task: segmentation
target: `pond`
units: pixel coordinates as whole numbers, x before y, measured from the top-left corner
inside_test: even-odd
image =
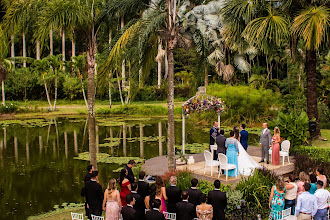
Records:
[[[88,162],[72,159],[80,153],[88,151],[88,127],[86,118],[71,118],[34,119],[24,120],[6,120],[0,121],[0,168],[1,177],[0,182],[0,219],[25,219],[29,216],[52,210],[54,206],[67,202],[79,203],[84,201],[80,194]],[[166,155],[167,120],[163,118],[129,118],[111,117],[111,118],[97,118],[97,140],[99,144],[98,151],[113,156],[139,157],[147,159],[161,155]],[[187,143],[209,143],[209,128],[197,127],[192,124],[186,123]],[[113,177],[118,178],[118,173],[112,172],[123,165],[111,164],[99,164],[98,165],[100,183],[105,188],[108,181]],[[181,130],[181,120],[176,120],[176,143],[180,146],[182,137]],[[253,142],[257,135],[252,136],[251,141]]]

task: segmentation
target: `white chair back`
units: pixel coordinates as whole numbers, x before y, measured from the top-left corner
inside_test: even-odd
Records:
[[[92,216],[91,214],[92,220],[104,220],[104,217],[102,216],[97,216],[92,214]]]
[[[173,213],[165,212],[163,213],[166,220],[176,220],[176,213]]]
[[[71,212],[71,216],[72,220],[84,220],[84,218],[83,213],[75,213]]]
[[[204,155],[205,161],[209,162],[213,160],[212,155],[209,151],[205,150],[204,153]]]
[[[290,219],[291,211],[291,206],[290,208],[283,210],[282,211],[282,218],[283,220],[286,219]]]
[[[287,152],[289,151],[290,147],[290,141],[288,140],[284,140],[281,145],[281,150]]]
[[[218,161],[220,162],[220,166],[225,165],[228,163],[228,159],[227,156],[221,153],[219,153],[218,156]]]

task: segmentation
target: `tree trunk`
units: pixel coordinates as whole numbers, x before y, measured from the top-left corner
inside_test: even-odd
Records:
[[[157,61],[158,65],[158,85],[157,83],[158,90],[160,88],[161,84],[162,70],[162,65],[161,61]]]
[[[96,51],[94,37],[93,39],[91,35],[89,41],[89,47],[87,50],[87,56],[88,80],[88,116],[89,138],[89,146],[90,158],[90,162],[94,167],[97,171],[97,157],[96,150],[97,152],[96,139],[96,129],[95,108],[95,88],[94,75],[95,69],[94,71],[95,65],[95,53]]]
[[[5,106],[5,90],[4,85],[5,87],[4,80],[2,80],[2,81],[2,105]]]
[[[72,45],[72,57],[75,57],[75,49],[76,51],[75,44],[75,33],[73,28],[72,30],[73,34]]]
[[[122,105],[123,106],[124,105],[124,101],[123,100],[121,88],[120,83],[119,77],[117,72],[116,70],[116,74],[118,86],[120,97]]]
[[[43,79],[45,88],[47,99],[50,109],[51,112],[53,108],[52,107],[52,106],[49,95],[46,82],[44,78]]]
[[[309,120],[315,119],[318,122],[319,121],[317,103],[317,93],[316,72],[316,61],[317,63],[316,56],[316,51],[314,50],[307,50],[306,53],[306,64],[305,64],[307,80],[306,96],[307,98],[307,113]],[[315,132],[310,132],[311,138],[315,138],[321,135],[320,130],[319,124],[317,123],[317,128]]]
[[[50,55],[53,55],[53,34],[52,27],[50,27],[50,31],[49,35],[50,41]]]
[[[125,88],[126,87],[126,83],[125,68],[125,59],[123,59],[122,62],[122,88]],[[122,14],[121,19],[121,30],[124,26],[124,17]]]
[[[83,96],[87,109],[88,109],[88,103],[86,97],[83,83],[82,76],[79,69],[78,68],[78,72],[81,84]]]
[[[140,67],[139,72],[139,83],[138,81],[139,88],[142,88],[143,87],[142,78],[142,67]]]
[[[38,40],[36,40],[36,59],[39,60],[40,60],[40,41]]]
[[[15,46],[14,43],[15,45],[14,40],[14,34],[12,34],[11,37],[11,58],[14,58],[15,56]],[[15,63],[13,60],[12,62],[13,66]]]
[[[111,91],[111,87],[112,85],[111,80],[109,75],[109,107],[111,110],[112,104]]]
[[[23,46],[23,60],[24,58],[23,63],[23,67],[26,67],[26,59],[25,61],[26,53],[26,43],[25,38],[25,34],[24,30],[22,34]]]
[[[56,110],[57,95],[57,91],[58,87],[57,82],[57,71],[55,68],[55,80],[54,78],[55,82],[54,84],[55,90],[55,92],[54,97],[55,95],[54,100],[54,105],[53,109]]]
[[[167,48],[165,48],[165,62],[164,60],[165,64],[165,71],[164,80],[166,80],[168,76],[168,67],[169,63],[168,65],[168,59]]]
[[[62,33],[62,61],[65,61],[65,32],[64,28],[61,29]]]
[[[205,81],[204,84],[206,88],[208,85],[208,71],[206,61],[204,61],[204,65],[205,75],[205,79],[204,79]]]

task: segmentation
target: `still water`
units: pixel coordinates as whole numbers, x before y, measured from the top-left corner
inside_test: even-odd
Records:
[[[0,121],[0,199],[0,219],[9,219],[18,220],[25,219],[29,216],[48,211],[53,209],[54,205],[60,205],[65,202],[81,203],[83,199],[80,195],[80,191],[83,186],[83,179],[89,162],[72,159],[80,153],[88,151],[88,127],[86,118],[54,118],[50,119],[32,119],[20,121],[12,120]],[[109,147],[99,147],[97,151],[115,156],[139,157],[147,159],[161,155],[166,155],[167,121],[163,118],[115,118],[97,118],[97,142],[101,145],[109,142],[106,138],[113,138],[119,140],[118,146]],[[187,123],[186,127],[187,143],[209,143],[208,129]],[[118,173],[111,172],[121,166],[114,164],[98,164],[99,176],[100,183],[105,189],[107,181],[113,177],[118,177]],[[181,145],[181,121],[176,121],[176,143]]]

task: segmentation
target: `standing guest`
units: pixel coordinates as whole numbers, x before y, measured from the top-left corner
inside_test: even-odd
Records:
[[[189,199],[189,194],[187,191],[183,191],[181,196],[182,198],[182,202],[178,202],[176,205],[177,215],[177,219],[180,220],[189,220],[193,219],[196,214],[195,208],[193,204],[188,201]]]
[[[175,176],[171,176],[170,179],[170,186],[166,188],[166,193],[168,200],[167,199],[168,203],[167,210],[169,213],[175,213],[177,212],[176,207],[176,203],[177,203],[181,201],[181,188],[180,190],[177,186],[176,188],[177,181],[177,177]]]
[[[272,187],[270,196],[269,201],[269,206],[271,210],[270,212],[269,219],[269,220],[273,220],[281,219],[282,215],[282,211],[284,208],[285,204],[284,197],[286,190],[284,181],[282,176],[279,176],[276,181],[275,184],[276,185]]]
[[[260,136],[260,140],[259,142],[262,152],[262,161],[261,159],[260,163],[263,163],[265,159],[267,160],[267,164],[269,164],[269,151],[268,151],[271,146],[271,142],[272,138],[271,132],[268,128],[267,129],[268,125],[267,123],[263,123],[262,127],[263,129]]]
[[[220,131],[220,135],[216,137],[217,150],[215,155],[214,156],[214,160],[217,160],[218,159],[218,155],[219,153],[226,154],[226,150],[225,143],[227,138],[225,137],[224,136],[224,131],[222,128]]]
[[[101,216],[102,212],[103,192],[101,185],[97,182],[98,175],[98,171],[93,171],[91,175],[91,180],[87,182],[86,182],[85,186],[86,192],[86,198],[89,210],[89,214],[88,218],[91,219],[91,214],[99,216]]]
[[[139,219],[143,219],[145,211],[144,203],[144,199],[137,193],[138,188],[138,184],[135,182],[131,184],[131,193],[127,195],[130,195],[135,198],[135,203],[133,207],[136,211],[136,215],[138,218]]]
[[[94,170],[95,172],[93,165],[91,165],[91,164],[87,166],[87,171],[89,172],[85,175],[84,182],[85,184],[86,182],[91,180],[91,175]]]
[[[120,213],[122,205],[121,206],[121,201],[119,192],[117,189],[116,185],[116,181],[115,179],[111,179],[108,184],[107,188],[104,193],[104,198],[102,207],[105,212],[106,218],[104,219],[109,220],[118,220],[120,217]]]
[[[143,198],[143,201],[148,194],[149,192],[149,184],[145,182],[145,179],[146,175],[144,171],[142,171],[139,173],[139,177],[137,193]]]
[[[324,169],[320,167],[319,168],[318,167],[316,171],[317,179],[318,180],[323,181],[324,185],[323,186],[324,189],[327,185],[327,179],[325,175],[324,174]]]
[[[194,177],[191,181],[191,188],[190,188],[186,190],[188,193],[189,197],[188,201],[194,205],[194,213],[193,211],[194,218],[196,218],[196,214],[195,209],[196,211],[196,206],[200,204],[200,198],[202,194],[202,192],[201,191],[197,189],[198,184],[198,180],[195,178]]]
[[[228,176],[234,177],[238,176],[238,159],[239,151],[238,144],[238,140],[234,137],[235,133],[234,131],[230,131],[230,138],[227,138],[225,145],[227,149],[227,151],[226,155],[228,159],[228,164],[232,164],[236,165],[236,169],[227,171],[228,172]]]
[[[221,184],[219,180],[215,180],[214,183],[215,190],[209,192],[208,195],[208,203],[212,205],[213,209],[213,220],[225,220],[225,209],[227,205],[227,200],[226,193],[220,191],[220,186]]]
[[[318,206],[316,196],[311,194],[308,192],[310,189],[310,183],[306,182],[305,181],[303,192],[298,196],[297,200],[296,211],[296,215],[298,220],[310,220],[312,216],[313,217],[314,217],[318,210]]]
[[[272,138],[272,164],[275,165],[280,165],[280,131],[278,127],[275,127],[274,130],[274,136]]]
[[[148,196],[146,196],[144,201],[146,209],[149,210],[151,209],[151,203],[154,199],[155,201],[156,193],[156,186],[157,185],[153,184],[151,186],[150,184]]]
[[[161,201],[158,199],[156,199],[152,201],[152,210],[148,211],[145,216],[145,220],[165,220],[165,219],[164,215],[160,212],[160,209],[162,205],[161,206]]]
[[[120,196],[122,204],[122,206],[126,206],[127,205],[126,200],[126,195],[130,193],[131,189],[130,181],[127,179],[128,171],[126,169],[122,169],[120,175],[119,183],[121,188],[120,192]]]
[[[248,145],[248,132],[245,130],[246,126],[245,124],[241,124],[240,129],[241,127],[240,135],[241,139],[240,137],[240,142],[245,150],[247,151]]]
[[[290,173],[288,183],[286,183],[286,192],[284,197],[285,199],[285,204],[284,209],[285,209],[291,208],[291,215],[294,215],[295,211],[295,207],[297,195],[297,192],[298,188],[296,183],[295,182],[295,177],[292,173],[291,175]]]
[[[196,212],[198,219],[203,220],[212,220],[213,216],[213,210],[212,205],[208,205],[206,202],[207,199],[205,194],[202,194],[200,199],[201,203],[201,205],[198,205],[196,208]]]
[[[166,190],[164,186],[164,183],[161,177],[159,176],[157,176],[156,179],[156,184],[155,182],[156,188],[156,194],[155,199],[159,199],[161,202],[161,206],[160,211],[161,213],[166,212],[166,205],[165,200],[167,200]]]
[[[239,128],[236,126],[234,126],[233,130],[235,134],[234,136],[240,143],[241,134],[240,136]]]
[[[213,126],[210,131],[210,145],[214,145],[216,137],[219,135],[219,131],[218,122],[214,121]]]
[[[131,182],[129,183],[131,183],[135,182],[135,178],[132,170],[133,166],[134,168],[135,162],[134,160],[129,160],[129,161],[125,167],[124,170],[125,168],[128,172],[128,174],[126,178]]]
[[[317,178],[315,174],[313,173],[309,175],[310,179],[310,183],[311,187],[309,191],[310,193],[314,195],[317,189],[317,183],[316,185],[317,179]]]
[[[309,181],[309,176],[304,172],[300,172],[299,175],[299,179],[297,183],[298,188],[297,192],[297,196],[299,196],[304,190],[304,186],[305,182]]]
[[[317,190],[314,194],[317,200],[318,209],[317,212],[314,217],[315,220],[327,220],[327,209],[328,205],[327,202],[330,198],[330,194],[329,191],[324,189],[322,180],[321,182],[319,179],[317,182]]]
[[[137,220],[138,218],[136,216],[136,211],[133,207],[135,203],[135,198],[132,196],[128,194],[125,199],[126,200],[127,206],[124,206],[121,211],[121,212],[123,219],[124,220]]]

